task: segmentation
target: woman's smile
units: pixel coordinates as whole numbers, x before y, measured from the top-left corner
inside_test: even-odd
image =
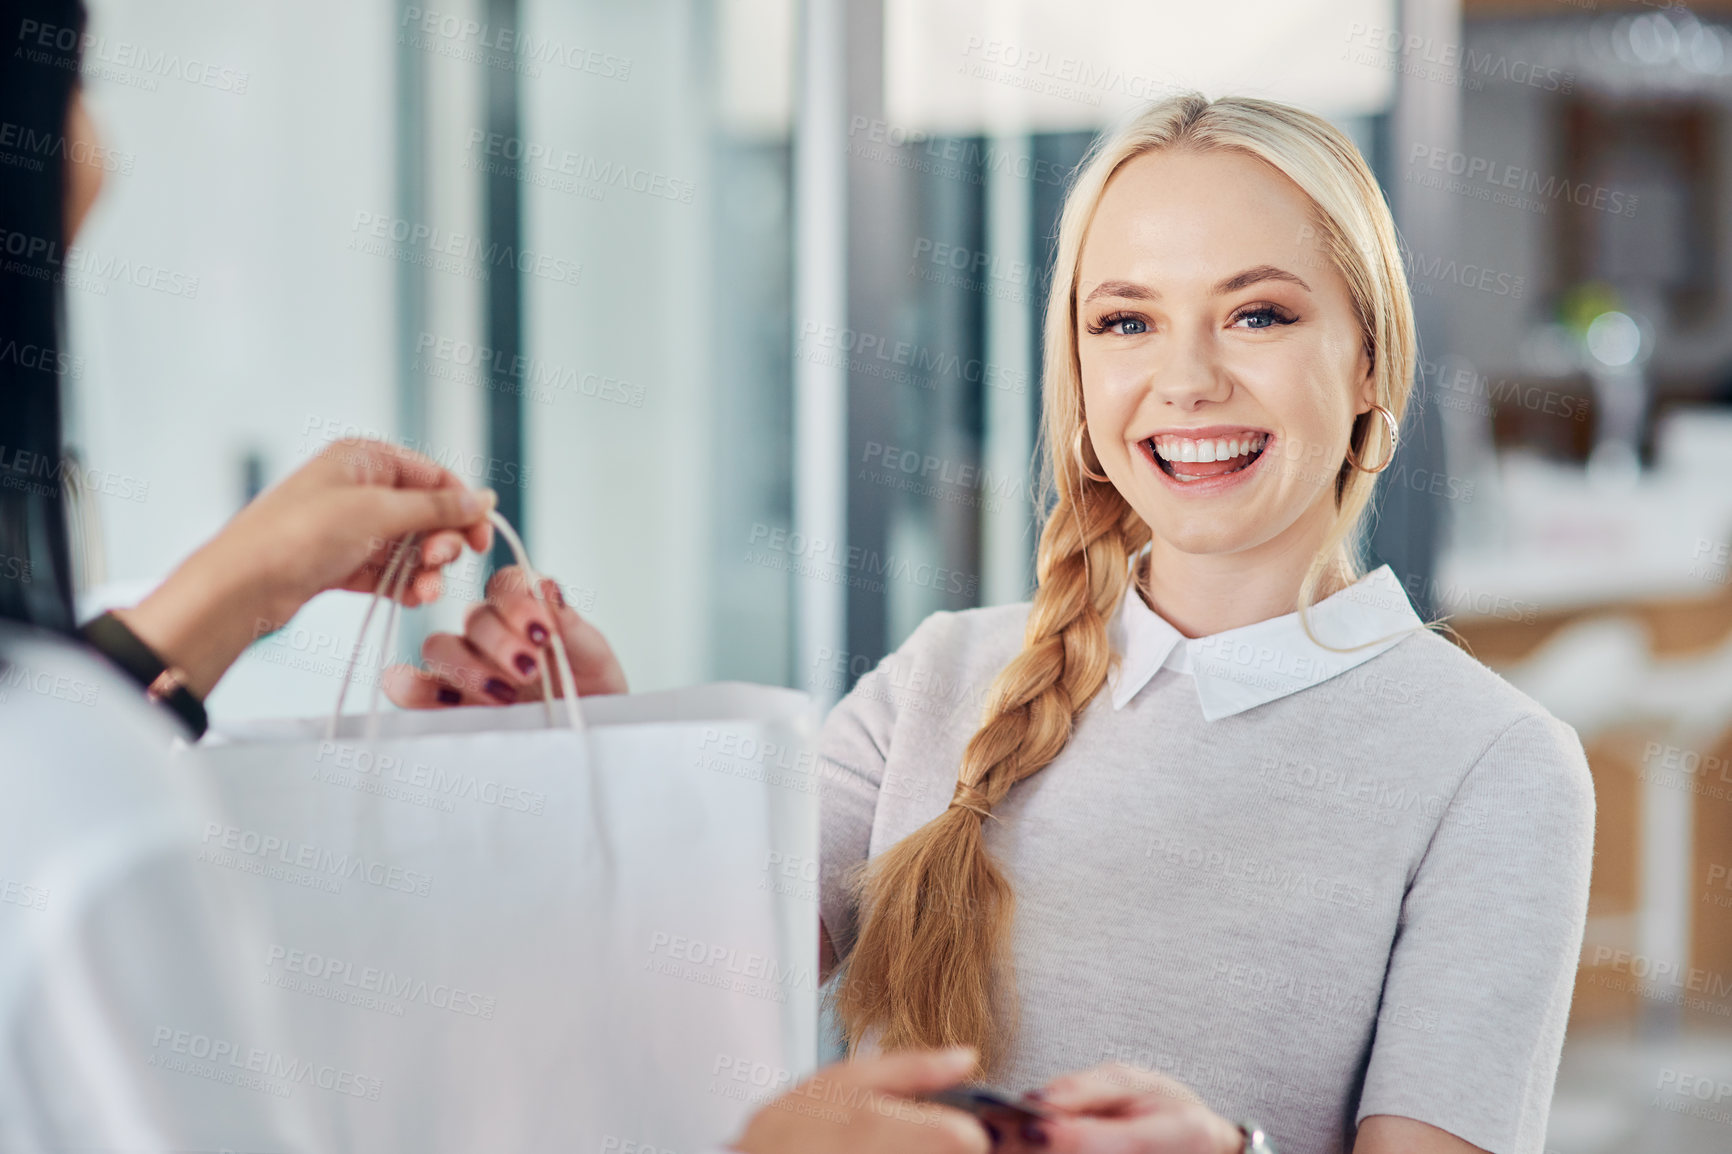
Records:
[[[1201,496],[1216,493],[1249,480],[1273,437],[1267,430],[1246,427],[1216,425],[1207,427],[1162,430],[1141,439],[1137,444],[1145,457],[1168,482],[1187,493]]]

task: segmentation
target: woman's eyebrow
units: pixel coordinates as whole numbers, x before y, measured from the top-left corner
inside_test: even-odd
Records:
[[[1267,280],[1279,280],[1296,284],[1307,291],[1311,291],[1309,284],[1297,275],[1272,265],[1261,265],[1247,269],[1224,280],[1215,286],[1213,295],[1226,295]],[[1119,280],[1101,282],[1082,302],[1086,304],[1102,297],[1114,297],[1137,300],[1158,300],[1161,296],[1156,290],[1134,282]]]
[[[1134,282],[1118,280],[1110,280],[1100,283],[1085,299],[1085,304],[1102,297],[1116,297],[1141,300],[1158,300],[1160,294],[1152,289]]]
[[[1295,274],[1271,265],[1260,265],[1243,271],[1219,283],[1215,288],[1215,295],[1223,295],[1241,290],[1251,285],[1268,280],[1280,280],[1296,284],[1309,292],[1311,287],[1301,278]]]

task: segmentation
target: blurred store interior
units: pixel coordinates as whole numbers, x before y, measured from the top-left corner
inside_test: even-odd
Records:
[[[1023,599],[1032,583],[1040,324],[1053,229],[1068,174],[1098,130],[1143,101],[1185,88],[1266,95],[1324,112],[1354,136],[1383,182],[1405,240],[1422,337],[1423,377],[1369,548],[1478,655],[1577,728],[1589,750],[1600,802],[1593,904],[1547,1149],[1563,1154],[1732,1149],[1732,1099],[1698,1092],[1732,1085],[1732,137],[1732,0],[1245,0],[1224,4],[953,0],[451,0],[441,5],[312,0],[293,6],[201,0],[95,0],[86,88],[119,157],[70,277],[73,441],[83,465],[81,576],[89,609],[137,595],[256,492],[345,434],[395,438],[498,490],[538,561],[610,636],[639,690],[729,678],[796,685],[832,701],[930,612]],[[360,599],[338,593],[257,644],[212,700],[217,720],[326,710],[360,619]],[[485,565],[471,558],[444,605],[411,614],[400,657],[477,596]],[[167,43],[221,64],[229,85],[191,84],[146,63]]]

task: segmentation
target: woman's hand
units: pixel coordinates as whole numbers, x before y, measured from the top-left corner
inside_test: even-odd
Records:
[[[1240,1128],[1210,1110],[1193,1090],[1167,1077],[1126,1064],[1115,1063],[1057,1078],[1042,1090],[1039,1098],[1058,1115],[1044,1125],[1054,1154],[1238,1154],[1244,1144]]]
[[[624,672],[601,631],[566,605],[555,581],[543,580],[544,603],[531,593],[523,569],[515,566],[497,571],[488,582],[485,601],[468,611],[463,634],[436,633],[428,637],[422,648],[423,667],[396,666],[386,671],[384,686],[390,699],[404,708],[431,708],[462,704],[505,704],[539,699],[544,695],[539,670],[551,660],[550,630],[558,628],[573,670],[578,696],[628,692]],[[553,676],[552,686],[559,693],[558,676]]]
[[[442,588],[441,567],[460,557],[464,544],[483,553],[493,540],[487,516],[498,501],[492,490],[472,491],[455,475],[410,450],[377,441],[345,440],[333,445],[247,506],[206,548],[263,585],[262,595],[275,602],[277,623],[285,622],[312,596],[332,588],[372,593],[389,562],[397,540],[414,531],[425,534],[414,554],[402,602],[410,607],[437,600]]]
[[[138,606],[117,613],[167,664],[181,668],[193,693],[205,696],[237,656],[257,637],[281,627],[313,596],[330,588],[372,592],[389,561],[396,540],[410,533],[423,533],[401,601],[410,607],[436,599],[441,591],[440,568],[459,556],[465,544],[480,551],[492,543],[487,517],[498,499],[490,490],[472,491],[453,474],[411,451],[377,441],[348,440],[336,443],[248,505]]]
[[[758,1111],[732,1148],[747,1154],[986,1154],[991,1148],[987,1133],[978,1122],[956,1110],[911,1100],[916,1096],[951,1087],[968,1077],[976,1063],[975,1051],[966,1048],[931,1052],[906,1052],[833,1064]]]

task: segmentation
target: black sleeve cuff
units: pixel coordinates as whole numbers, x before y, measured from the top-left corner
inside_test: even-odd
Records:
[[[85,624],[80,631],[86,641],[147,690],[167,668],[166,663],[110,611]],[[204,734],[209,724],[203,704],[184,686],[177,685],[170,692],[157,699],[179,718],[195,741]]]

